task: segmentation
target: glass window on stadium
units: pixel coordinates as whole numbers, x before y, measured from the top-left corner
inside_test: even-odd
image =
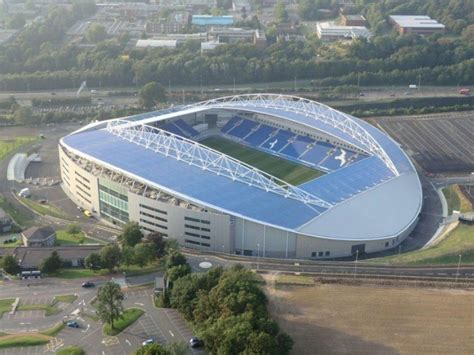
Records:
[[[101,184],[99,184],[99,192],[100,210],[101,216],[115,224],[117,223],[124,224],[129,221],[128,204],[128,197],[121,193],[113,190],[109,187],[104,186]]]

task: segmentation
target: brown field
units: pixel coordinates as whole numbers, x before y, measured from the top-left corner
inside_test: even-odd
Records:
[[[307,287],[266,288],[270,301],[269,305],[270,311],[283,330],[290,334],[295,342],[292,354],[469,354],[474,354],[474,292],[459,290],[400,288],[390,288],[369,286],[318,285]]]

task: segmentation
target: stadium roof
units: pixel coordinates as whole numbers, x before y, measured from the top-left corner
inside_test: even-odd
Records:
[[[229,214],[298,233],[334,239],[351,239],[356,240],[385,237],[395,235],[411,224],[417,213],[410,213],[421,208],[421,187],[413,166],[397,143],[376,128],[363,121],[312,101],[282,95],[245,95],[218,99],[146,114],[138,115],[89,126],[62,139],[62,143],[75,153],[110,169],[200,205],[222,211]],[[200,144],[147,125],[159,120],[182,116],[186,114],[214,109],[255,112],[273,116],[279,119],[298,122],[311,129],[325,132],[364,150],[370,157],[296,187],[281,182],[277,179]],[[342,222],[350,217],[351,223],[356,219],[362,228],[375,219],[384,220],[384,215],[393,217],[391,223],[379,223],[378,229],[368,230],[363,233],[347,233],[340,222],[322,229],[318,221],[336,219]],[[395,217],[398,209],[404,210],[400,219]],[[371,205],[364,207],[359,200]]]

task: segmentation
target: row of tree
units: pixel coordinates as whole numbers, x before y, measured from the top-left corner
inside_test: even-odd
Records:
[[[85,266],[92,270],[108,269],[111,273],[121,265],[126,266],[135,265],[142,267],[165,255],[166,242],[160,233],[151,233],[147,235],[146,240],[139,226],[136,222],[130,222],[125,225],[122,233],[120,237],[121,246],[115,243],[104,246],[99,253],[91,253],[85,260]]]

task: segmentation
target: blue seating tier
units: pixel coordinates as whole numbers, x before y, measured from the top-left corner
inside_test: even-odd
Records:
[[[366,157],[365,155],[337,147],[328,143],[319,141],[303,135],[298,135],[288,130],[274,127],[261,123],[255,122],[249,119],[240,117],[233,117],[222,127],[221,132],[226,135],[243,143],[261,150],[269,151],[273,154],[316,168],[329,172],[345,167]]]

